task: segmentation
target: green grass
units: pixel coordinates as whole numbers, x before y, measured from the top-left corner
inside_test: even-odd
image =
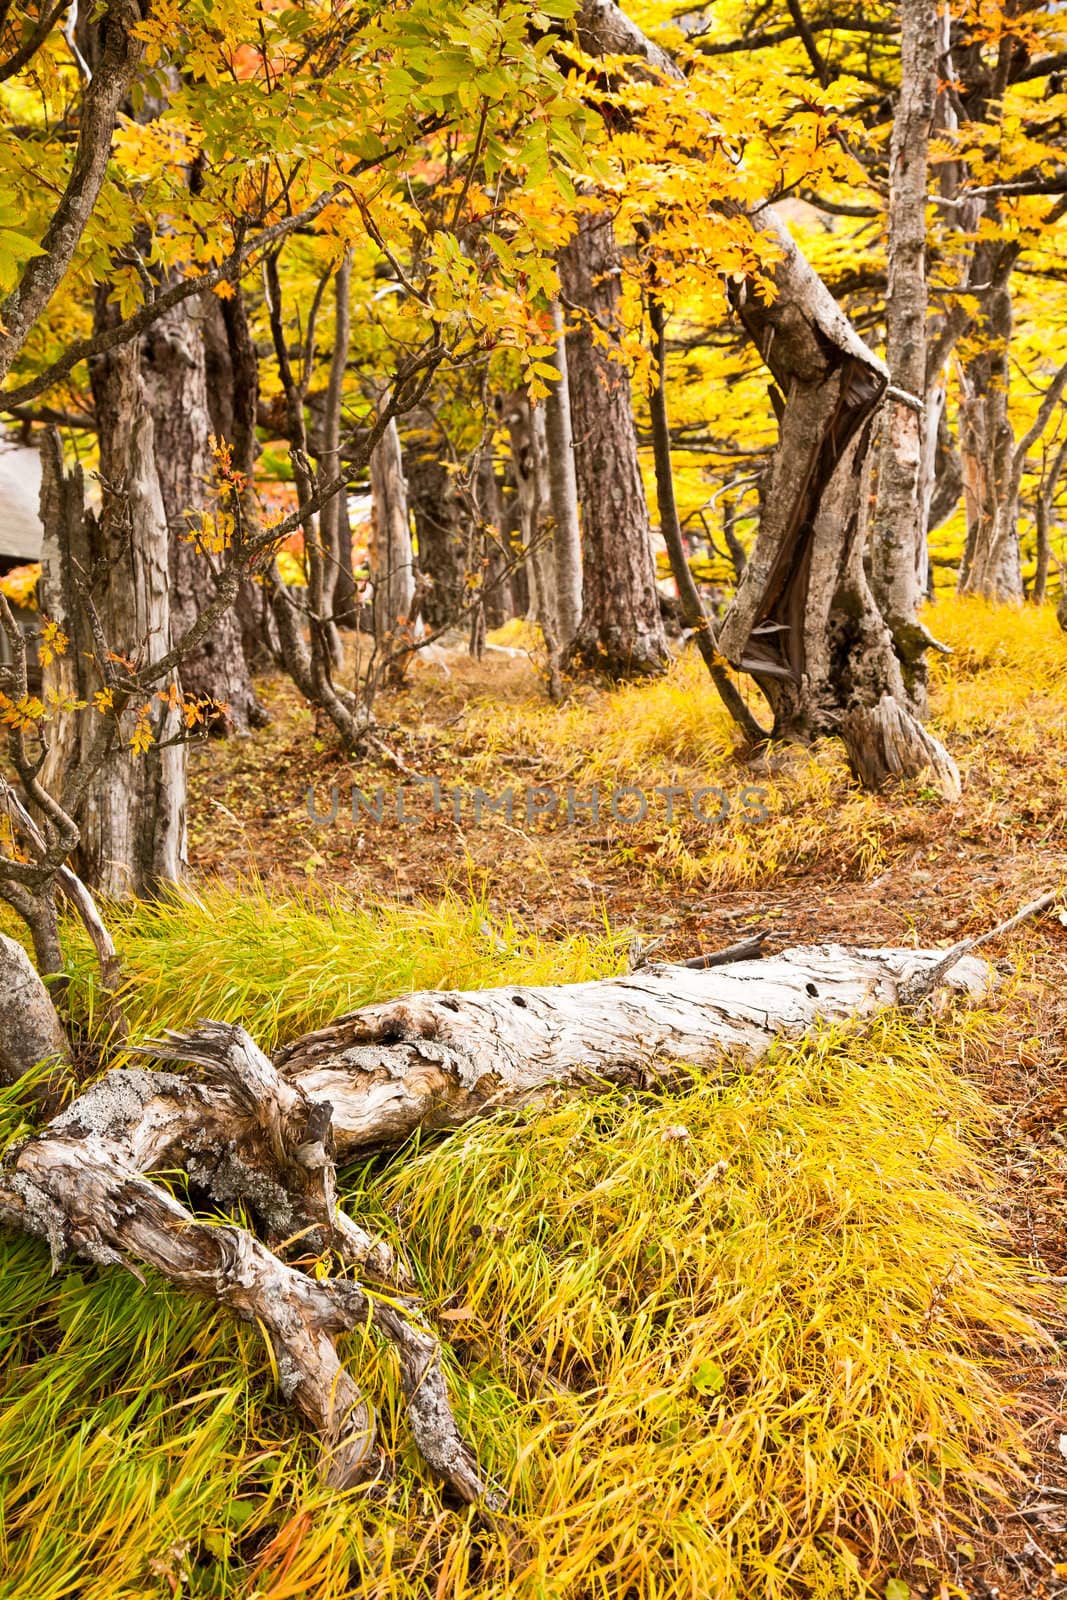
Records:
[[[970,1053],[995,1047],[996,1017],[975,1010],[935,1024],[895,1015],[787,1050],[726,1083],[703,1077],[672,1098],[608,1092],[562,1102],[527,1118],[499,1117],[346,1175],[352,1211],[405,1240],[443,1338],[461,1422],[511,1501],[498,1519],[451,1508],[417,1463],[405,1429],[391,1356],[361,1335],[348,1340],[349,1363],[377,1402],[395,1476],[340,1496],[314,1481],[315,1444],[273,1393],[270,1362],[260,1338],[157,1284],[81,1265],[52,1274],[46,1250],[27,1240],[5,1240],[0,1275],[0,1600],[160,1597],[471,1600],[845,1600],[883,1582],[918,1532],[948,1531],[1009,1480],[1019,1429],[997,1379],[997,1361],[1014,1342],[1035,1340],[1034,1302],[993,1221],[982,1149],[986,1110],[958,1068]],[[594,976],[618,968],[617,939],[543,941],[463,903],[380,912],[210,886],[197,903],[140,908],[119,923],[135,1030],[148,1033],[207,1014],[239,1018],[268,1045],[347,1007],[413,987]],[[88,1006],[87,958],[75,939],[71,963],[82,1004]],[[9,1137],[22,1121],[16,1093],[0,1106]]]
[[[597,937],[579,935],[548,942],[522,929],[509,917],[494,917],[481,900],[455,898],[377,911],[344,898],[315,893],[274,895],[252,880],[234,886],[215,882],[151,905],[109,907],[108,920],[121,951],[125,980],[124,1004],[134,1035],[157,1034],[164,1028],[191,1028],[203,1016],[242,1023],[266,1049],[325,1023],[346,1010],[397,994],[432,988],[472,988],[496,983],[581,981],[619,971],[625,941],[606,930]],[[92,948],[79,929],[70,928],[67,941],[74,1007],[85,1018],[100,1015]]]

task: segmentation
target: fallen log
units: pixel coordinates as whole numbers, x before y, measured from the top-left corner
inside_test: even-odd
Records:
[[[524,1104],[549,1090],[601,1082],[649,1084],[666,1062],[711,1067],[733,1052],[757,1058],[778,1038],[795,1039],[819,1022],[842,1022],[893,1004],[943,961],[944,952],[900,949],[863,950],[827,945],[793,948],[772,957],[701,969],[675,965],[651,965],[625,977],[554,987],[509,987],[478,991],[418,993],[352,1013],[280,1050],[275,1061],[281,1074],[314,1100],[329,1100],[339,1155],[401,1142],[417,1129],[453,1127],[489,1111]],[[940,975],[948,988],[977,996],[990,984],[992,972],[985,962],[968,956]]]
[[[947,967],[943,950],[852,950],[828,944],[707,969],[664,964],[624,977],[580,984],[417,994],[362,1009],[285,1047],[272,1063],[241,1028],[216,1023],[145,1046],[142,1053],[184,1066],[185,1072],[112,1069],[6,1156],[0,1174],[0,1218],[47,1241],[56,1262],[76,1253],[104,1265],[149,1266],[173,1284],[259,1324],[273,1350],[282,1392],[309,1420],[322,1440],[324,1477],[335,1486],[350,1484],[376,1470],[373,1411],[336,1354],[336,1336],[359,1325],[374,1329],[397,1349],[412,1435],[428,1465],[464,1500],[497,1503],[451,1413],[437,1342],[413,1298],[373,1280],[404,1281],[404,1264],[336,1204],[335,1162],[351,1154],[398,1143],[417,1129],[447,1128],[506,1107],[527,1106],[553,1092],[610,1083],[653,1085],[681,1066],[715,1067],[731,1056],[758,1057],[778,1038],[796,1039],[817,1023],[841,1023],[893,1005],[934,983],[976,997],[993,981],[989,965],[966,953]],[[244,1207],[256,1230],[198,1216],[148,1173],[181,1170],[220,1208]],[[312,1277],[284,1258],[297,1240],[306,1259],[322,1262],[327,1251],[353,1276]]]

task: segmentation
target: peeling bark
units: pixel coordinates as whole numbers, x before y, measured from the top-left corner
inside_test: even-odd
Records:
[[[900,989],[941,958],[941,951],[847,950],[837,945],[794,948],[776,957],[699,970],[667,965],[612,979],[564,986],[414,994],[386,1004],[367,1007],[282,1049],[277,1058],[279,1071],[312,1099],[329,1099],[339,1155],[401,1141],[418,1128],[453,1127],[491,1109],[525,1104],[551,1090],[600,1082],[646,1083],[671,1062],[714,1067],[729,1051],[759,1057],[776,1038],[796,1038],[818,1022],[840,1022],[896,1003]],[[952,972],[952,983],[976,994],[990,978],[986,965],[969,957]]]

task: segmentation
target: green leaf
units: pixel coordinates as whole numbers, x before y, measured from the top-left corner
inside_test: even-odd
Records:
[[[911,1600],[911,1589],[903,1579],[896,1577],[888,1580],[885,1590],[885,1600]]]
[[[699,1363],[694,1371],[692,1379],[693,1388],[700,1394],[711,1396],[721,1393],[725,1385],[725,1374],[721,1366],[712,1360],[706,1359]]]

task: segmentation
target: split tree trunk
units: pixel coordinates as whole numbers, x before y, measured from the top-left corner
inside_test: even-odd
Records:
[[[560,273],[564,296],[572,316],[566,352],[582,535],[583,610],[571,653],[578,662],[622,678],[660,673],[668,660],[667,642],[661,618],[648,509],[640,472],[629,372],[593,335],[593,329],[619,329],[620,265],[610,216],[582,214],[575,237],[560,254]]]
[[[843,739],[857,778],[875,788],[893,776],[929,772],[947,798],[960,795],[959,773],[950,756],[909,710],[909,697],[891,635],[870,591],[863,565],[873,423],[887,383],[886,370],[860,338],[772,212],[763,211],[755,225],[774,234],[784,254],[773,270],[778,296],[769,306],[745,287],[734,293],[739,315],[765,357],[783,397],[778,447],[765,483],[759,532],[741,582],[720,630],[720,647],[729,660],[754,674],[774,710],[774,736],[810,739],[833,733]],[[887,703],[893,703],[892,759],[884,759]]]
[[[752,673],[772,706],[775,737],[809,739],[830,733],[842,737],[856,772],[875,785],[892,775],[879,761],[880,738],[868,739],[870,721],[887,697],[899,706],[893,747],[906,775],[930,771],[946,796],[959,795],[959,774],[949,754],[927,734],[908,709],[908,695],[892,638],[871,593],[862,565],[868,507],[872,425],[888,384],[888,372],[849,322],[772,209],[762,206],[752,217],[753,228],[773,238],[781,257],[768,269],[776,294],[768,305],[750,282],[729,285],[734,306],[774,377],[779,393],[779,444],[765,481],[759,535],[719,634],[720,649],[732,664]],[[639,56],[654,75],[682,77],[679,67],[609,0],[582,0],[576,19],[580,41],[590,53]]]
[[[204,325],[205,309],[194,296],[163,314],[151,325],[141,342],[141,365],[148,405],[152,415],[156,465],[170,536],[170,604],[172,633],[179,638],[216,596],[212,566],[219,558],[197,538],[202,512],[215,510],[212,494],[213,469],[209,441],[214,428],[209,406]],[[182,686],[186,692],[227,706],[222,725],[242,734],[263,722],[245,660],[239,622],[233,609],[228,609],[205,637],[182,661]]]
[[[889,166],[888,245],[888,283],[886,299],[886,356],[895,390],[882,410],[876,505],[870,536],[872,589],[892,635],[911,709],[920,714],[927,708],[925,654],[930,637],[917,618],[927,585],[926,526],[923,466],[929,459],[928,434],[936,438],[937,419],[926,406],[927,335],[926,220],[929,142],[937,104],[938,0],[901,0],[901,86],[894,117]]]

